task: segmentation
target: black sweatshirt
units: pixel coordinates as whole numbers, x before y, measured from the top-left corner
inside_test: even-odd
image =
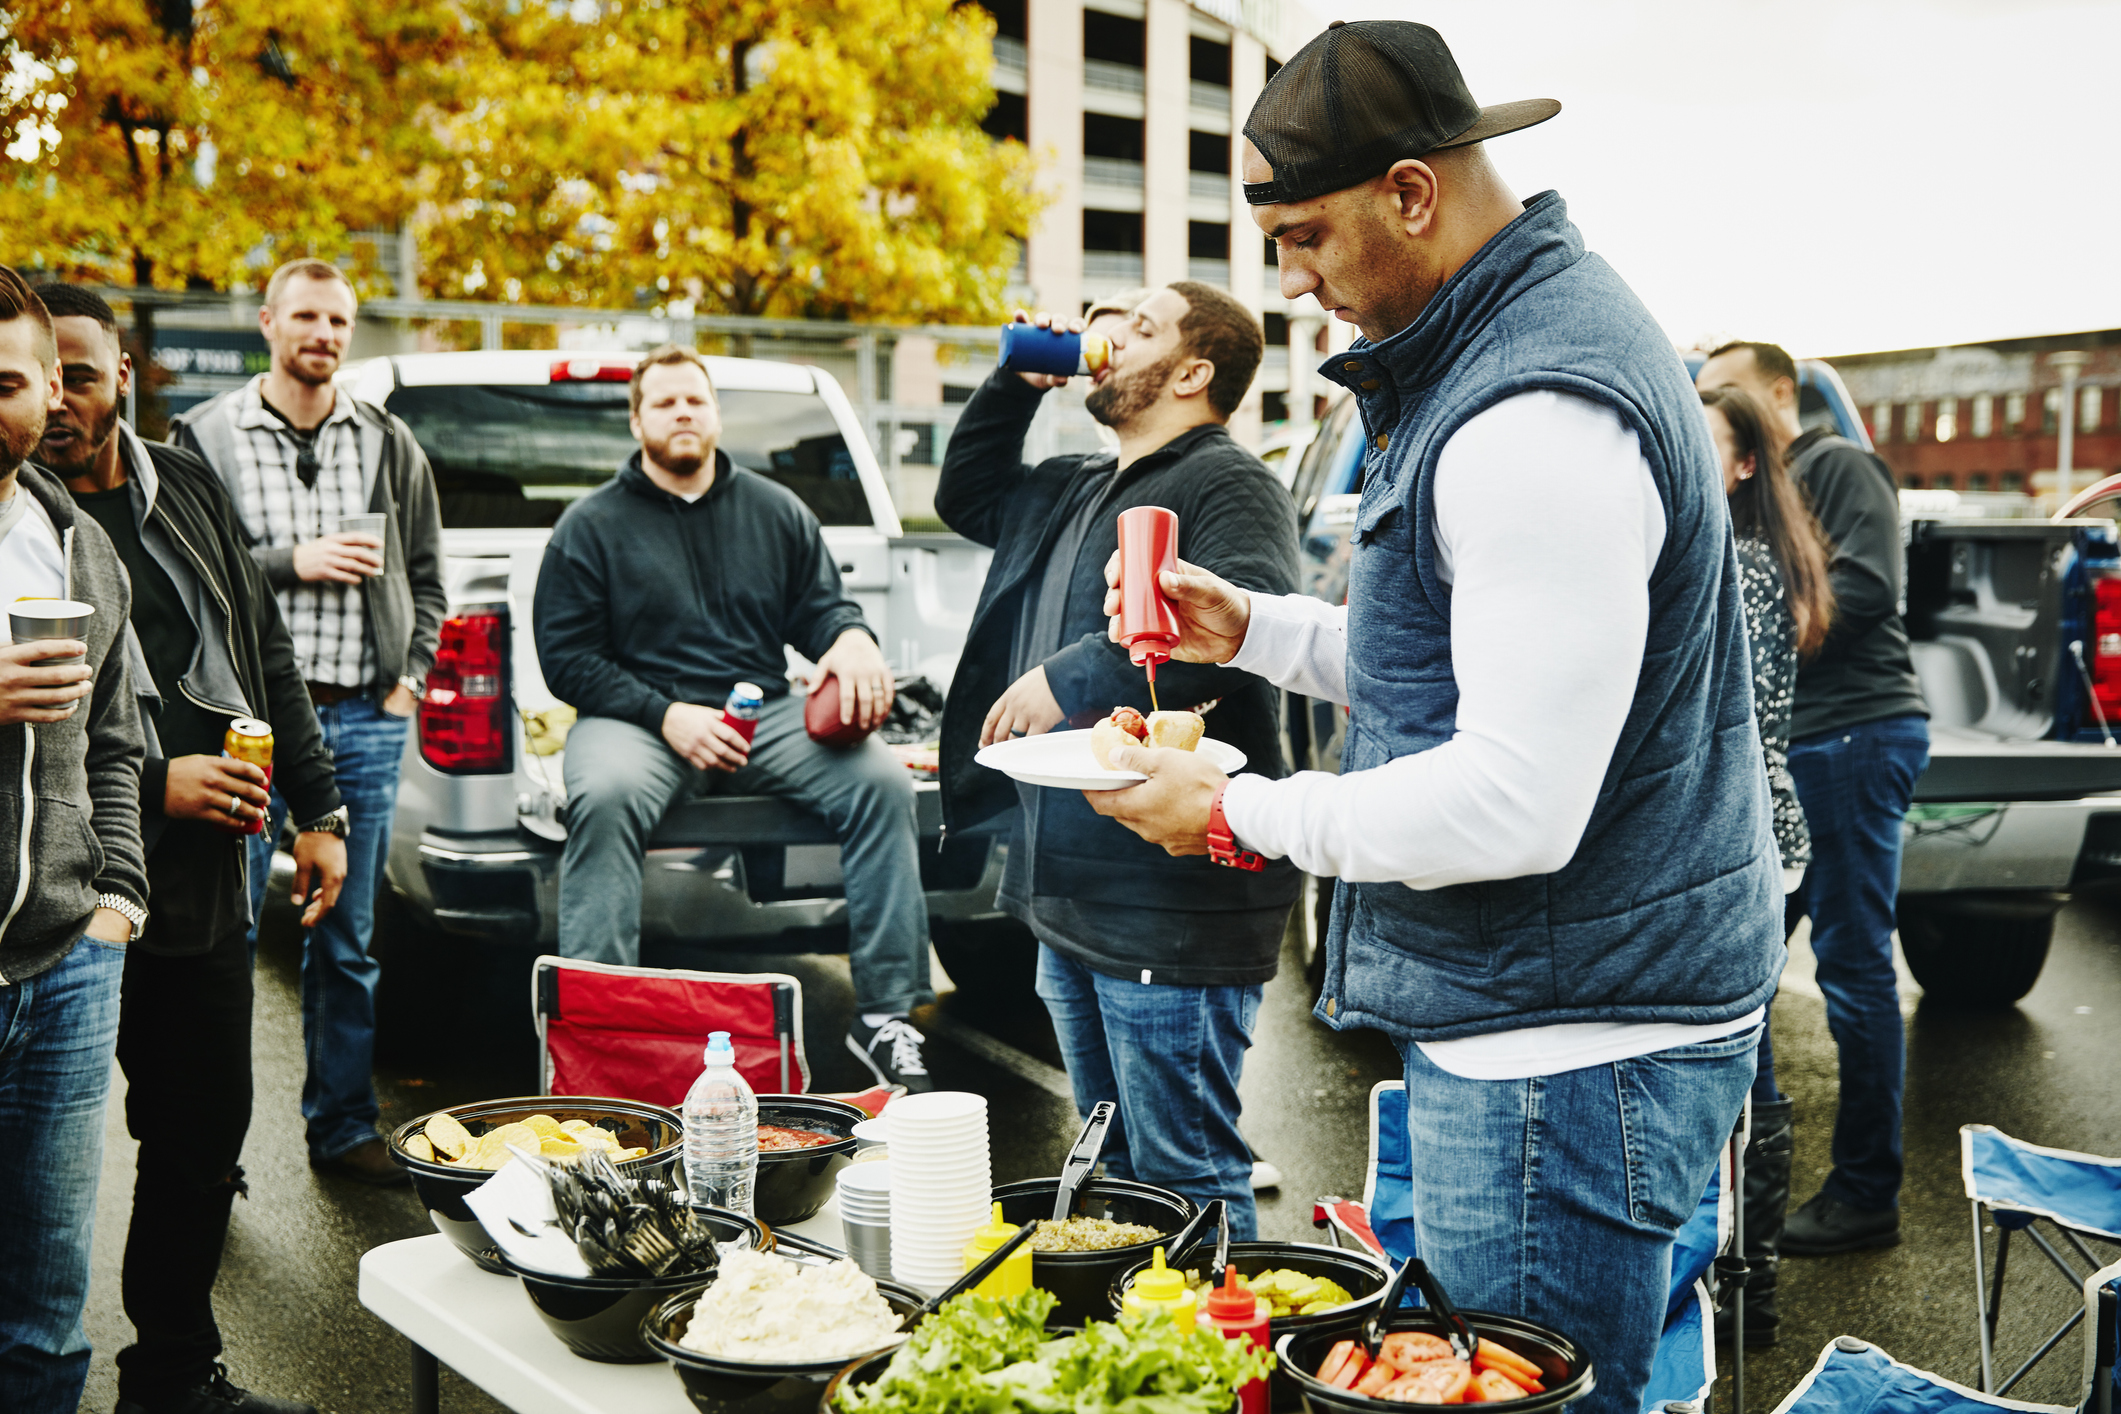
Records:
[[[1905,588],[1905,558],[1897,493],[1883,462],[1848,440],[1815,427],[1793,441],[1786,452],[1791,471],[1804,490],[1831,545],[1829,577],[1835,600],[1831,631],[1816,656],[1800,663],[1789,735],[1796,740],[1890,717],[1927,714],[1900,610]]]
[[[1179,556],[1258,592],[1293,592],[1298,571],[1294,508],[1289,496],[1262,464],[1215,424],[1192,429],[1116,474],[1110,454],[1055,456],[1033,468],[1021,463],[1022,441],[1043,395],[1012,373],[996,373],[973,395],[952,434],[936,495],[937,512],[955,531],[996,550],[944,711],[940,755],[946,819],[955,830],[1001,818],[1019,802],[1015,782],[972,761],[984,715],[1009,684],[1023,615],[1036,613],[1050,558],[1091,481],[1091,522],[1072,565],[1058,651],[1042,659],[1050,686],[1070,725],[1085,728],[1120,704],[1150,710],[1145,674],[1108,635],[1102,605],[1105,565],[1115,546],[1118,512],[1138,505],[1164,505],[1179,516]],[[1257,874],[1221,868],[1202,856],[1175,858],[1091,810],[1079,791],[1040,791],[1029,894],[1105,904],[1227,915],[1288,906],[1301,882],[1292,865],[1279,860]],[[1171,662],[1158,669],[1158,698],[1175,709],[1221,699],[1206,717],[1206,733],[1247,753],[1247,770],[1274,779],[1285,774],[1278,691],[1261,679],[1214,665]],[[1213,928],[1118,940],[1129,956],[1079,959],[1102,969],[1153,967],[1159,980],[1197,984],[1256,982],[1273,973],[1274,949],[1241,957],[1204,945]]]
[[[692,503],[657,487],[642,470],[638,452],[612,481],[576,502],[560,519],[546,547],[534,597],[534,629],[540,668],[552,693],[584,714],[630,721],[659,736],[667,708],[676,700],[719,708],[736,682],[749,680],[774,699],[787,693],[785,644],[816,660],[850,627],[873,633],[843,585],[816,518],[792,492],[753,472],[736,468],[718,451],[712,488]]]

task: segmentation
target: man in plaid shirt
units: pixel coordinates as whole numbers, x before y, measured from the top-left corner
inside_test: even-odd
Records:
[[[274,591],[329,747],[344,808],[332,819],[298,823],[301,830],[336,828],[348,837],[348,873],[339,904],[306,934],[302,990],[308,1069],[302,1100],[313,1167],[381,1186],[405,1181],[375,1130],[379,1112],[371,1079],[377,966],[370,956],[374,899],[388,845],[401,759],[446,608],[437,495],[427,460],[403,421],[333,386],[355,324],[356,298],[344,274],[323,261],[301,260],[280,267],[268,284],[259,322],[272,356],[269,372],[176,418],[170,439],[205,458],[231,494],[244,535]],[[288,806],[275,791],[269,828],[252,842],[251,885],[258,908]]]

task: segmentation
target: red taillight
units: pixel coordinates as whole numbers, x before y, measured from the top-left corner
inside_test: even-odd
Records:
[[[427,692],[419,711],[420,745],[424,759],[439,770],[454,773],[490,772],[508,769],[509,751],[505,665],[506,619],[499,614],[470,614],[446,618],[441,626],[436,659],[427,676]]]
[[[2093,632],[2093,650],[2090,665],[2095,693],[2101,707],[2110,719],[2121,715],[2121,577],[2107,576],[2094,581],[2095,609]]]
[[[565,359],[557,359],[551,365],[549,377],[551,382],[630,382],[634,370],[631,363],[609,361],[600,357],[587,356]]]

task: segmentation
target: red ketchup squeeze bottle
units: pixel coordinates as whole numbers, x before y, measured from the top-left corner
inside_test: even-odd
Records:
[[[1153,686],[1157,665],[1168,660],[1179,638],[1179,623],[1175,609],[1160,587],[1160,571],[1176,572],[1177,517],[1173,511],[1159,507],[1145,506],[1128,509],[1118,516],[1118,540],[1120,556],[1120,638],[1135,665],[1144,667]]]
[[[1272,1350],[1269,1320],[1271,1310],[1253,1292],[1239,1285],[1235,1265],[1226,1266],[1224,1284],[1210,1290],[1198,1319],[1200,1325],[1217,1330],[1227,1339],[1246,1339],[1263,1350]],[[1239,1414],[1269,1414],[1268,1382],[1262,1379],[1250,1382],[1238,1390]]]

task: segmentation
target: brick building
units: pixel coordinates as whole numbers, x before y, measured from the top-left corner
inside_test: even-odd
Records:
[[[2051,496],[2055,490],[2061,422],[2066,415],[2074,420],[2071,485],[2077,489],[2121,469],[2121,329],[1829,358],[1856,402],[1877,447],[1904,487]],[[2072,352],[2084,355],[2069,409],[2064,408],[2066,363],[2055,356]]]

